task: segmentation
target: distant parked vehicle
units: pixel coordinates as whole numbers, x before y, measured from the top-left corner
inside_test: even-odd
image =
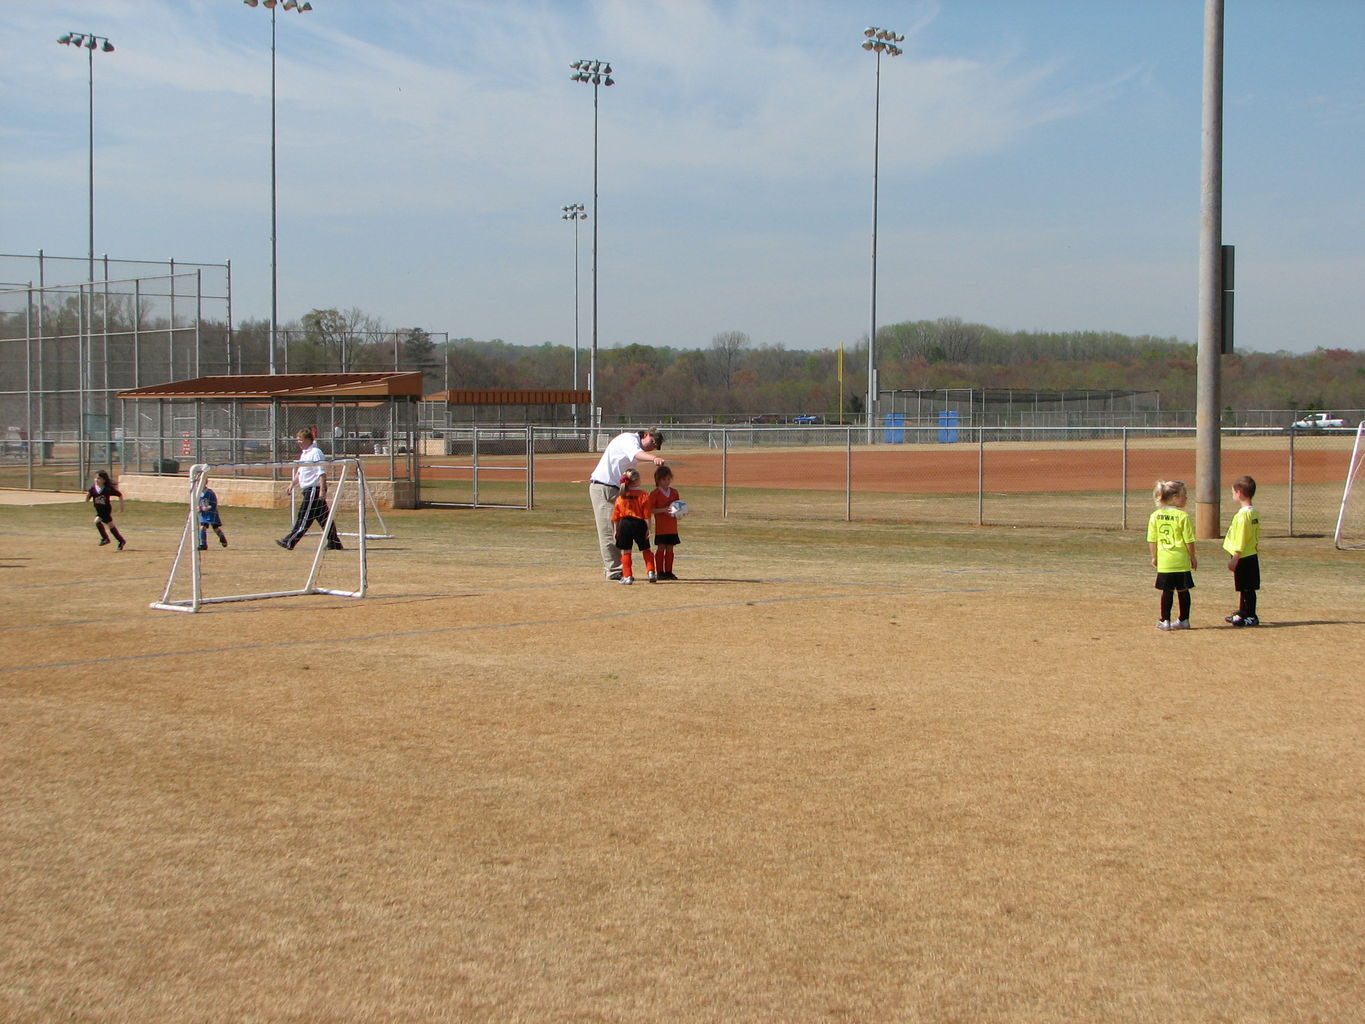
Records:
[[[754,424],[767,424],[780,423],[782,418],[779,414],[763,414],[749,417],[747,423]]]
[[[822,416],[811,414],[806,414],[793,417],[791,421],[794,424],[818,424],[822,422]]]
[[[1291,429],[1298,430],[1310,430],[1330,428],[1343,428],[1349,425],[1345,419],[1328,412],[1316,412],[1307,414],[1301,419],[1296,421],[1291,425]]]

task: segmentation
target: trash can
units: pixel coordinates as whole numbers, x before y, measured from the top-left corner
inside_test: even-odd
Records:
[[[178,460],[170,459],[161,459],[155,465],[155,472],[159,474],[174,475],[178,475],[180,471],[180,464]]]

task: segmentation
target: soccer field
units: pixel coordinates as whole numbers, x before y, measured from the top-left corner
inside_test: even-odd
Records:
[[[0,1019],[20,1021],[990,1021],[1348,1021],[1362,1017],[1362,761],[1365,556],[1313,537],[1267,543],[1259,629],[1224,626],[1236,598],[1214,542],[1202,541],[1191,632],[1159,633],[1145,542],[1137,532],[799,521],[725,521],[699,501],[683,526],[675,583],[626,587],[602,583],[586,494],[533,511],[385,511],[394,538],[371,545],[368,598],[306,597],[218,606],[192,616],[155,610],[185,514],[174,506],[132,502],[117,519],[129,549],[97,548],[85,504],[0,506],[0,763]],[[223,508],[230,548],[204,552],[216,570],[250,579],[290,564],[268,539],[284,531],[283,512]]]

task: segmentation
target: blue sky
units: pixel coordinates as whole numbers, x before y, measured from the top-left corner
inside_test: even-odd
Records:
[[[878,323],[951,316],[1019,330],[1108,330],[1194,340],[1197,318],[1203,0],[471,0],[313,0],[313,12],[278,14],[280,318],[286,322],[316,307],[358,307],[390,324],[521,344],[573,343],[573,232],[559,208],[592,199],[592,89],[569,81],[571,60],[610,59],[618,83],[600,95],[600,343],[706,347],[720,331],[745,331],[756,344],[821,349],[864,339],[869,319],[874,59],[858,46],[868,23],[905,33],[904,56],[882,59]],[[118,258],[232,262],[236,317],[269,316],[269,12],[233,0],[0,0],[0,252],[83,256],[87,246],[86,60],[54,40],[72,29],[110,37],[117,51],[95,54],[96,251]],[[1224,240],[1237,246],[1237,344],[1258,351],[1365,348],[1365,73],[1365,3],[1360,0],[1226,0]],[[580,231],[581,337],[589,337],[591,223]]]

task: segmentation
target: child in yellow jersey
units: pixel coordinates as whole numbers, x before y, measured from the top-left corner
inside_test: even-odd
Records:
[[[634,543],[643,552],[650,584],[657,582],[654,555],[650,548],[649,527],[648,522],[651,512],[648,494],[639,488],[640,474],[636,468],[628,468],[619,480],[619,492],[614,502],[611,517],[614,527],[614,541],[621,554],[622,573],[621,583],[627,585],[633,584],[631,549]]]
[[[1242,476],[1232,483],[1233,495],[1241,507],[1232,519],[1222,545],[1229,555],[1228,569],[1233,573],[1234,585],[1239,595],[1239,609],[1224,620],[1236,627],[1256,626],[1260,623],[1256,613],[1260,575],[1258,554],[1259,546],[1259,514],[1252,504],[1257,485],[1251,476]]]
[[[1164,631],[1190,629],[1190,591],[1194,586],[1192,570],[1197,569],[1197,558],[1194,546],[1195,537],[1192,518],[1183,510],[1187,500],[1186,485],[1180,481],[1156,481],[1153,494],[1157,507],[1149,519],[1147,538],[1151,551],[1151,561],[1157,572],[1155,587],[1161,591],[1159,629]],[[1178,596],[1179,619],[1171,619],[1172,606]]]

